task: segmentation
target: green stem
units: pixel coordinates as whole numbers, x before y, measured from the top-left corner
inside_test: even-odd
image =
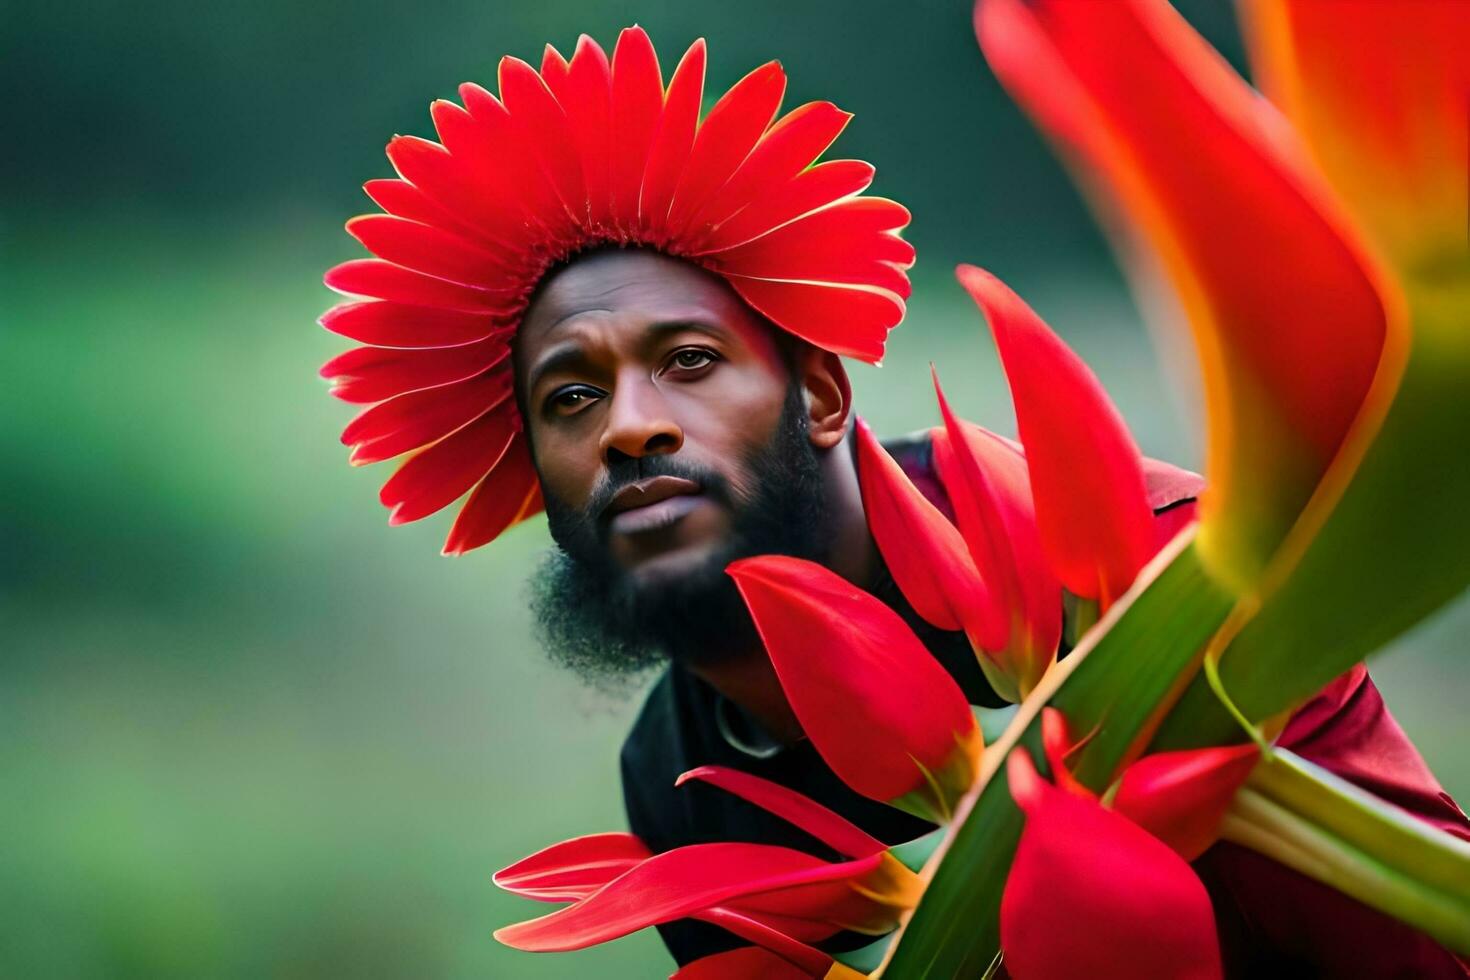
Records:
[[[1287,751],[1278,749],[1262,762],[1238,794],[1222,824],[1222,837],[1254,850],[1423,931],[1456,952],[1470,954],[1470,844],[1435,829]]]

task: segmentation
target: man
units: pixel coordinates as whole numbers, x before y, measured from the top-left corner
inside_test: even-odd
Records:
[[[630,828],[656,851],[696,841],[760,840],[822,853],[822,845],[743,801],[697,785],[674,790],[678,774],[699,765],[729,765],[795,788],[894,844],[930,829],[921,821],[852,793],[805,742],[725,567],[736,558],[777,552],[817,561],[897,608],[976,703],[997,705],[965,640],[924,625],[894,587],[868,531],[850,434],[855,406],[840,353],[877,360],[888,329],[901,318],[912,251],[896,234],[908,215],[890,201],[858,197],[872,171],[812,162],[846,121],[830,104],[810,103],[770,126],[785,78],[770,65],[749,74],[696,126],[705,55],[696,42],[665,89],[645,34],[625,30],[611,61],[586,37],[569,63],[550,48],[540,73],[510,58],[501,67],[501,101],[472,85],[461,90],[466,106],[434,105],[442,145],[398,137],[388,151],[404,180],[372,182],[368,191],[389,213],[355,220],[348,228],[381,258],[337,267],[328,284],[371,300],[344,304],[323,318],[328,328],[366,343],[323,368],[346,400],[375,403],[343,433],[359,463],[415,451],[382,489],[395,522],[420,518],[471,491],[445,546],[452,553],[482,545],[544,504],[557,549],[536,577],[536,608],[550,652],[585,675],[620,674],[668,661],[621,753]],[[1409,930],[1252,854],[1220,844],[1196,864],[1213,895],[1229,969],[1245,975],[1286,967],[1372,974],[1459,975],[1449,955]],[[1358,670],[1335,684],[1300,712],[1283,739],[1304,754],[1450,830],[1466,827]],[[661,928],[680,963],[739,942],[715,928],[680,921]],[[948,509],[922,435],[888,447],[940,510]],[[1162,485],[1152,504],[1161,510],[1185,502]]]

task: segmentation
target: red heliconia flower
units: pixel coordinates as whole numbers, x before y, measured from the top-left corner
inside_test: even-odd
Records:
[[[1155,529],[1140,452],[1122,418],[1093,373],[1028,306],[995,277],[975,267],[962,264],[956,273],[990,323],[1011,389],[1021,442],[1024,446],[1041,543],[1052,570],[1069,591],[1082,598],[1096,600],[1103,611],[1124,592],[1155,551]]]
[[[611,832],[575,838],[552,845],[496,873],[492,879],[497,886],[514,894],[542,901],[578,901],[653,855],[652,851],[635,835],[622,832]]]
[[[569,62],[549,46],[540,72],[515,57],[500,61],[499,98],[475,84],[461,86],[462,106],[439,100],[430,108],[440,142],[395,136],[387,150],[399,179],[371,180],[365,189],[385,213],[354,218],[346,227],[377,258],[348,261],[326,273],[327,286],[356,298],[327,312],[322,325],[363,344],[322,367],[338,398],[372,404],[342,434],[356,465],[410,454],[379,494],[395,525],[430,515],[469,493],[443,548],[449,554],[476,548],[542,507],[538,486],[511,387],[508,347],[536,285],[549,270],[583,250],[607,244],[648,247],[691,261],[725,278],[747,303],[779,327],[819,347],[874,363],[881,359],[887,333],[903,317],[914,251],[897,233],[909,222],[909,212],[892,200],[860,195],[873,179],[873,167],[858,161],[815,162],[844,128],[849,116],[828,102],[807,103],[777,119],[786,77],[775,61],[754,70],[717,100],[701,122],[706,51],[702,39],[688,49],[665,88],[654,49],[640,27],[623,30],[612,58],[584,35]]]
[[[982,747],[982,736],[962,690],[891,608],[819,564],[785,556],[761,556],[733,562],[727,569],[742,594],[794,713],[819,754],[846,784],[863,795],[892,804],[936,823],[948,822],[956,802],[973,784]]]
[[[1007,971],[1023,980],[1072,980],[1077,977],[1147,977],[1162,980],[1217,980],[1223,973],[1213,911],[1206,889],[1181,856],[1146,831],[1093,800],[1067,792],[1041,779],[1024,748],[1011,752],[1006,761],[1010,792],[1027,818],[1002,897],[999,926]]]

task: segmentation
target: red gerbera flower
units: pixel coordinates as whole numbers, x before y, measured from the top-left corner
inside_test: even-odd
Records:
[[[703,39],[689,47],[665,88],[654,49],[641,28],[624,29],[611,59],[585,34],[569,62],[548,45],[540,73],[515,57],[500,61],[499,98],[473,83],[460,86],[462,106],[439,100],[430,109],[441,142],[395,136],[386,150],[400,178],[368,181],[365,191],[386,213],[355,217],[346,228],[378,258],[345,262],[326,273],[327,286],[359,298],[336,306],[321,319],[327,329],[365,344],[330,361],[320,370],[343,401],[373,404],[343,431],[355,465],[410,454],[379,494],[395,525],[425,517],[470,493],[446,540],[445,553],[470,551],[541,508],[539,489],[512,389],[509,345],[537,283],[549,270],[581,251],[609,243],[648,247],[686,259],[724,277],[748,304],[777,326],[819,347],[874,363],[881,359],[887,332],[903,318],[914,249],[898,235],[910,214],[894,201],[862,195],[875,173],[869,164],[847,159],[814,164],[851,118],[829,102],[810,102],[777,119],[786,77],[776,61],[755,69],[719,99],[700,122],[706,57]]]

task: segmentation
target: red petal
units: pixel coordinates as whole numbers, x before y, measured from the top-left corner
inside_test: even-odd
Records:
[[[677,188],[669,214],[668,229],[671,236],[680,238],[695,230],[688,223],[702,206],[728,181],[738,166],[744,161],[774,118],[785,90],[786,78],[778,62],[771,61],[748,73],[717,101],[699,127],[687,166]]]
[[[542,901],[574,901],[579,900],[650,856],[652,852],[634,835],[626,833],[604,833],[579,837],[550,846],[494,874],[492,879],[497,886],[509,892]]]
[[[510,371],[493,369],[467,381],[401,395],[366,410],[348,425],[342,435],[342,443],[355,447],[350,460],[356,465],[379,462],[436,441],[495,407],[511,396],[511,378]]]
[[[450,213],[414,185],[402,179],[375,179],[365,182],[364,189],[368,196],[387,213],[415,222],[453,229],[469,238],[475,232],[467,228]]]
[[[804,980],[809,977],[823,977],[825,973],[812,974],[797,967],[773,953],[758,947],[750,946],[715,954],[692,961],[670,976],[670,980]]]
[[[554,190],[566,211],[579,226],[584,227],[588,224],[588,197],[580,159],[569,122],[562,108],[535,70],[522,60],[507,55],[500,62],[498,77],[502,100],[518,131],[520,145],[528,148],[540,165],[543,177]]]
[[[852,117],[829,102],[812,102],[801,106],[781,118],[769,129],[727,182],[693,218],[692,228],[720,224],[751,202],[764,197],[788,183],[818,158],[835,140]]]
[[[784,330],[825,350],[871,363],[881,362],[888,331],[904,317],[905,305],[901,297],[887,290],[825,283],[787,282],[746,277],[730,274],[726,278],[746,302]]]
[[[934,626],[949,631],[968,629],[978,637],[987,631],[983,618],[992,608],[989,596],[960,533],[908,478],[897,462],[885,451],[861,417],[856,422],[858,472],[867,525],[896,584],[917,613]]]
[[[834,160],[817,164],[766,195],[752,200],[706,235],[697,229],[690,237],[692,241],[704,240],[691,254],[700,255],[732,248],[765,234],[787,223],[866,189],[872,182],[874,170],[870,164],[853,160]]]
[[[651,142],[662,108],[664,92],[657,57],[645,32],[637,26],[622,30],[613,56],[611,84],[611,218],[623,235],[634,238],[639,230],[639,200]]]
[[[389,261],[435,277],[471,286],[503,288],[517,283],[516,275],[502,257],[447,231],[388,215],[365,215],[347,222],[347,231],[374,254]]]
[[[1042,726],[1043,748],[1053,780],[1058,787],[1083,798],[1095,799],[1096,795],[1089,790],[1072,775],[1067,758],[1076,746],[1069,733],[1064,715],[1057,709],[1045,706],[1042,710]]]
[[[433,513],[452,503],[492,469],[504,454],[517,430],[519,421],[514,402],[508,399],[501,406],[405,461],[379,491],[381,503],[393,510],[388,523],[396,525],[416,520]]]
[[[785,963],[797,967],[799,976],[823,977],[833,964],[832,957],[768,925],[757,918],[745,915],[732,909],[716,907],[699,914],[696,918],[718,926],[777,955]]]
[[[337,265],[325,274],[324,281],[328,287],[345,294],[372,297],[419,306],[428,306],[468,311],[495,312],[504,309],[506,302],[503,294],[449,282],[419,273],[379,259],[356,259]]]
[[[445,146],[413,136],[399,136],[390,141],[386,152],[396,171],[430,201],[436,211],[425,216],[403,215],[448,230],[495,250],[517,250],[525,246],[526,238],[519,207],[502,192],[493,170],[494,151],[484,146],[478,136],[479,127],[464,109],[441,99],[431,104],[431,115],[446,142]]]
[[[320,318],[321,325],[329,331],[377,347],[431,348],[459,346],[486,339],[502,325],[488,314],[379,301],[342,303],[332,308]]]
[[[1105,194],[1104,213],[1134,222],[1124,233],[1141,236],[1178,287],[1201,360],[1209,434],[1206,472],[1210,482],[1198,545],[1213,569],[1242,591],[1250,589],[1289,528],[1294,525],[1362,410],[1391,333],[1373,267],[1325,185],[1259,97],[1167,4],[986,1],[977,7],[977,32],[995,72],[1047,131],[1077,155],[1093,188]],[[1334,82],[1355,76],[1335,60],[1330,68]],[[1454,178],[1463,200],[1463,172]],[[1157,270],[1141,266],[1146,282]],[[1375,45],[1373,57],[1391,57]]]
[[[1177,851],[1187,861],[1193,861],[1217,839],[1220,823],[1236,793],[1259,761],[1259,751],[1253,743],[1234,746],[1158,753],[1138,759],[1125,770],[1112,803],[1114,809]]]
[[[1153,526],[1139,452],[1125,424],[1091,370],[1012,292],[991,275],[975,267],[961,265],[956,273],[990,322],[1012,392],[1020,435],[1025,448],[1042,545],[1061,583],[1079,597],[1099,600],[1104,610],[1123,593],[1153,553]]]
[[[589,219],[594,229],[601,231],[611,227],[609,119],[611,94],[611,69],[605,51],[591,38],[583,33],[579,39],[563,86],[548,78],[548,83],[565,110],[581,160],[589,201]]]
[[[790,703],[808,738],[834,772],[855,791],[877,800],[892,801],[926,786],[921,766],[932,772],[945,768],[957,750],[957,741],[975,731],[974,720],[962,691],[893,610],[819,564],[782,556],[764,556],[734,562],[727,569],[742,593]]]
[[[675,784],[682,786],[686,781],[695,780],[709,783],[752,803],[794,825],[838,852],[852,858],[863,857],[886,850],[885,845],[850,822],[800,793],[756,776],[720,766],[704,766],[682,773]]]
[[[646,234],[656,240],[662,239],[669,209],[677,183],[686,166],[693,143],[703,96],[706,61],[706,47],[703,39],[697,39],[686,52],[677,67],[671,80],[655,135],[650,149],[647,169],[643,179],[640,201],[640,223]]]
[[[540,512],[543,506],[539,483],[523,432],[517,432],[501,459],[470,496],[451,529],[443,549],[445,555],[458,555],[488,543],[509,527]]]
[[[542,917],[503,928],[494,933],[499,942],[526,951],[561,951],[584,948],[651,926],[681,918],[751,894],[828,883],[841,892],[851,893],[845,884],[873,871],[881,861],[882,855],[835,865],[787,848],[758,844],[716,843],[689,845],[648,858],[579,903]],[[812,915],[821,915],[819,900],[832,900],[831,891],[813,892]]]
[[[497,337],[458,347],[417,350],[371,347],[354,348],[332,359],[320,368],[320,376],[333,380],[332,395],[346,401],[356,403],[376,402],[407,392],[450,384],[470,378],[503,361],[510,351],[504,337]]]
[[[555,95],[565,85],[569,70],[569,64],[563,55],[551,44],[547,43],[543,51],[543,56],[540,73],[550,91]]]
[[[1018,701],[1036,685],[1055,658],[1062,631],[1061,589],[1042,552],[1026,461],[1019,449],[985,429],[963,421],[953,414],[934,374],[934,383],[945,427],[932,433],[935,466],[956,513],[956,521],[995,606],[981,621],[989,629],[978,638],[991,666],[986,674],[1001,695]]]
[[[1002,899],[1000,915],[1001,936],[1008,972],[1028,980],[1073,980],[1078,977],[1142,977],[1184,980],[1216,980],[1223,975],[1212,907],[1204,887],[1185,862],[1168,847],[1122,817],[1089,800],[1062,791],[1041,780],[1024,748],[1010,752],[1007,761],[1010,790],[1027,817]]]

